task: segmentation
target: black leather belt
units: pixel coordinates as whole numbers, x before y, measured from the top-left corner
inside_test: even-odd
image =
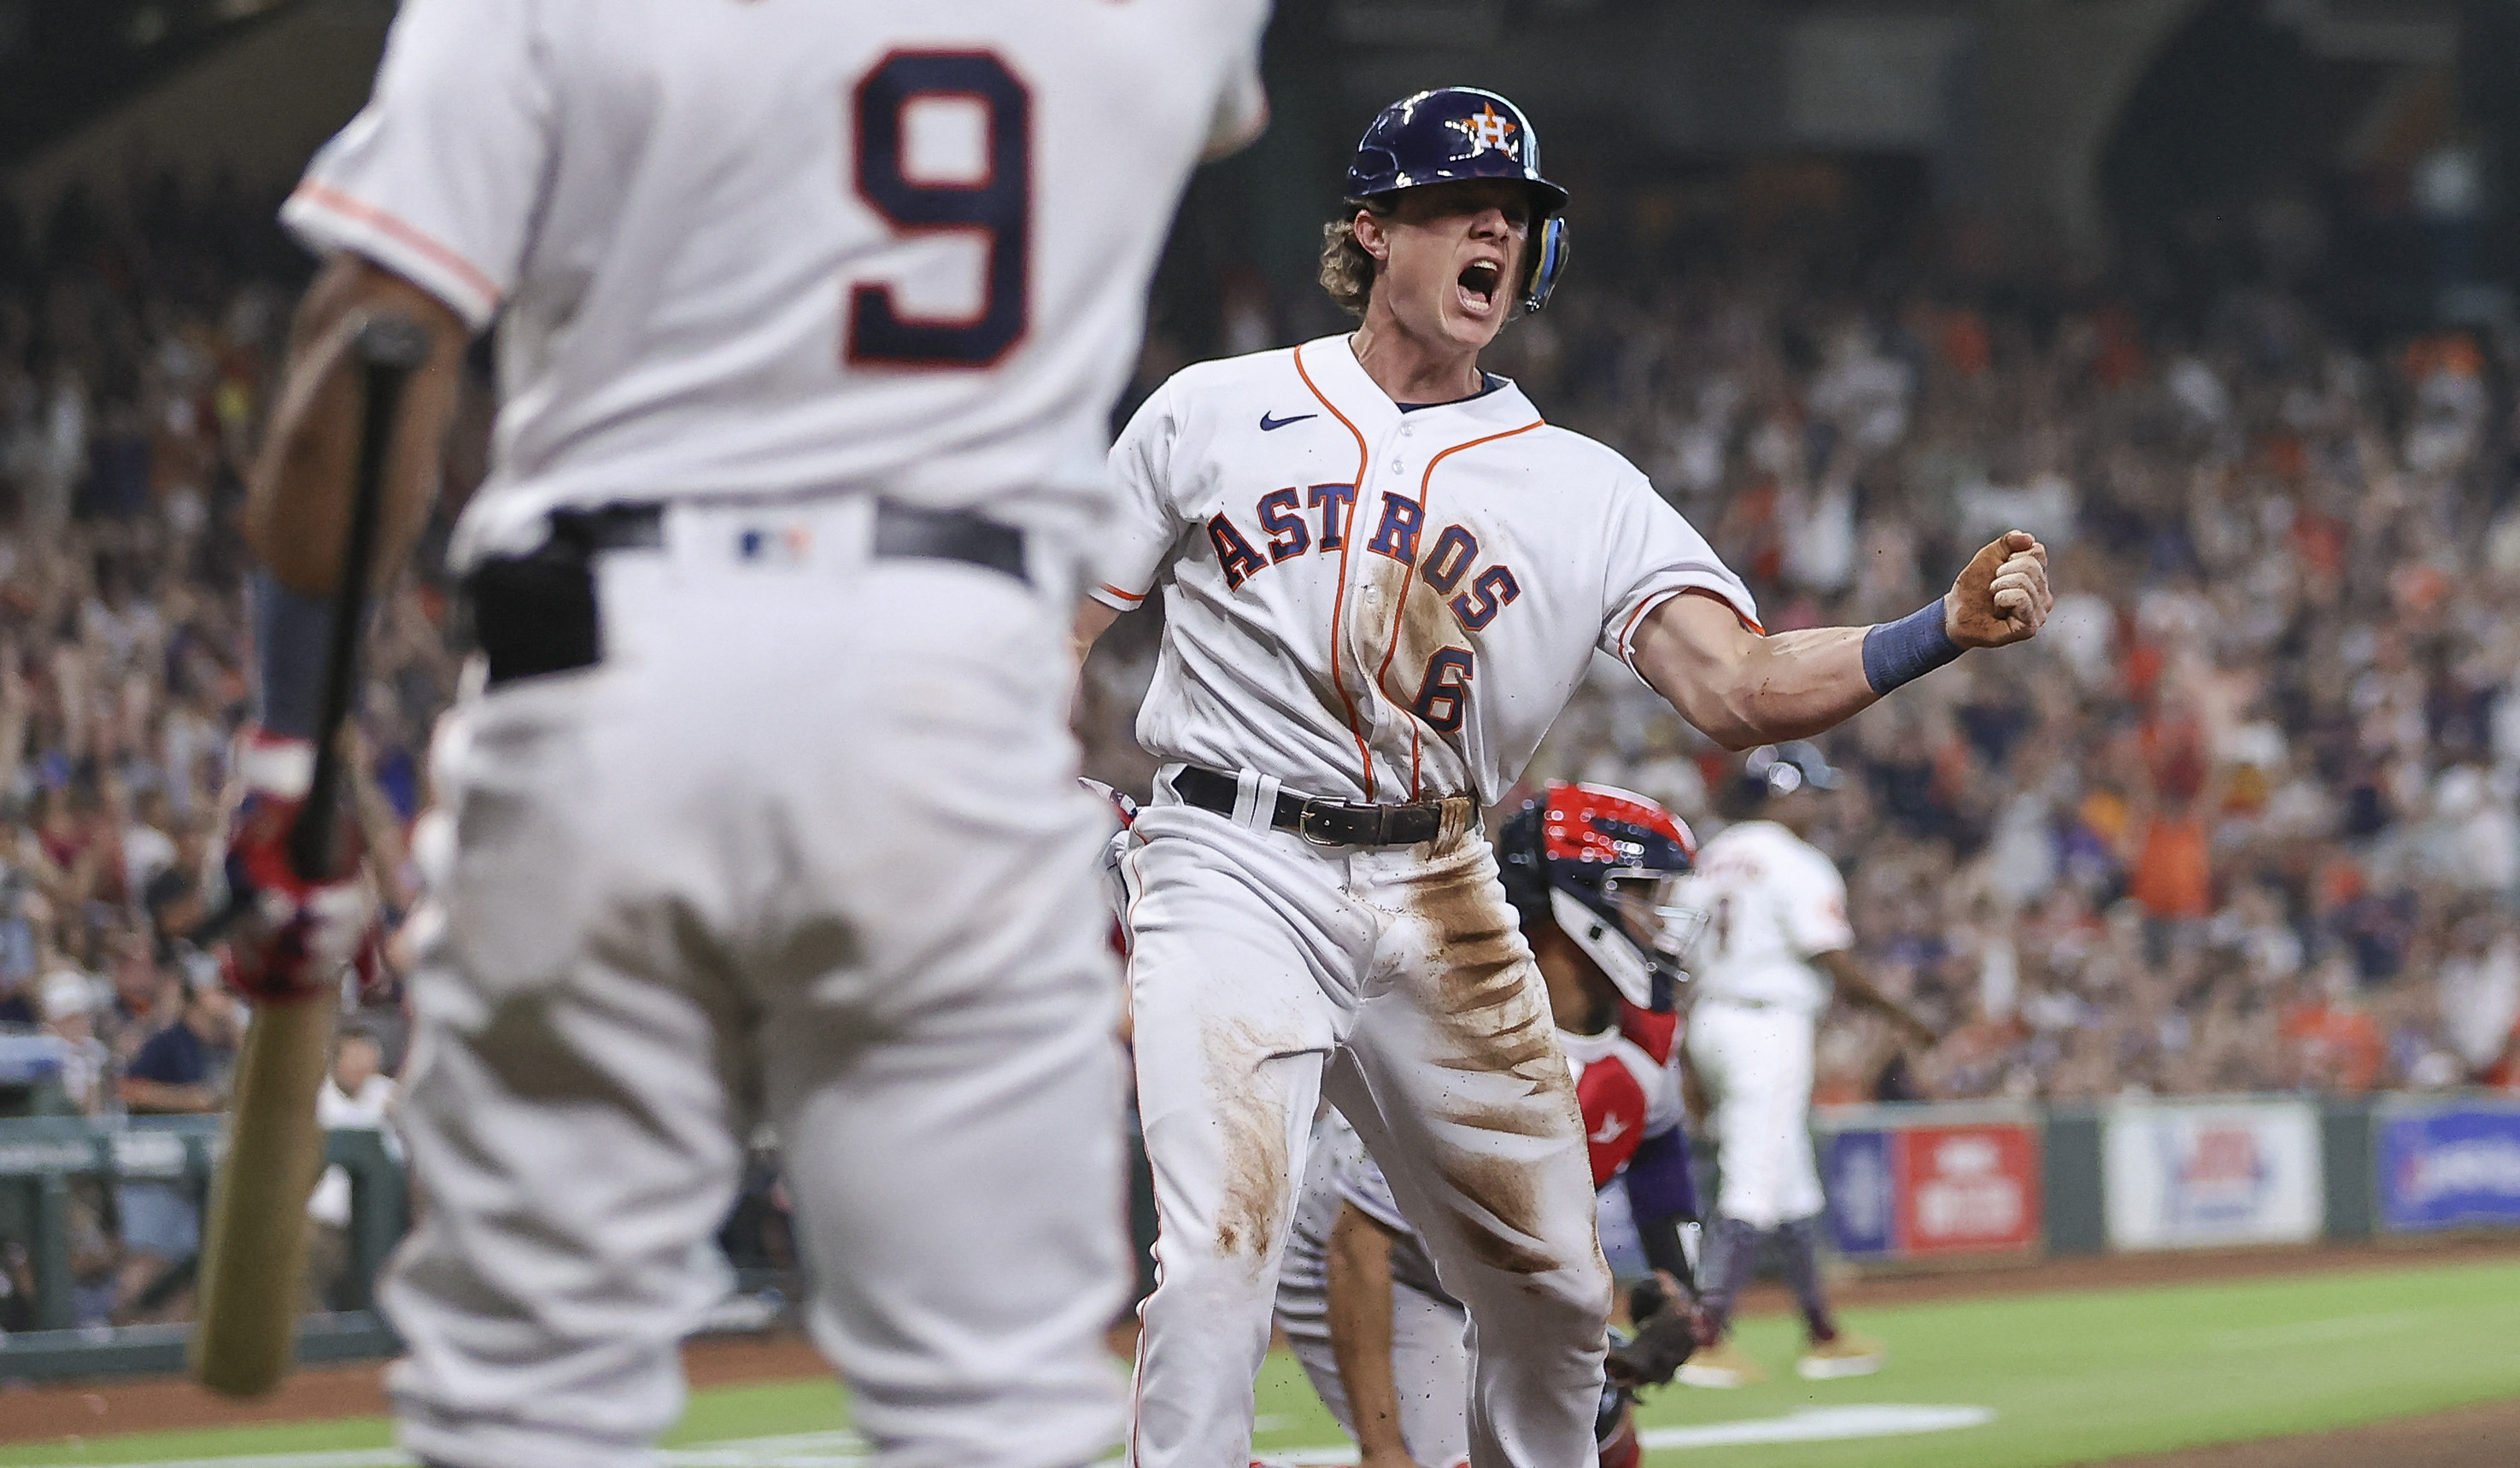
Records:
[[[878,501],[873,540],[873,555],[878,558],[921,558],[954,560],[1001,572],[1028,585],[1024,532],[967,510],[931,510]]]
[[[926,558],[955,560],[1001,572],[1028,584],[1024,532],[967,510],[937,510],[878,501],[871,553],[876,558]],[[550,513],[551,539],[582,556],[602,552],[662,548],[665,505],[660,502],[615,503],[590,510],[562,509]]]
[[[602,660],[601,628],[591,564],[597,554],[663,548],[665,503],[649,501],[552,511],[546,543],[525,556],[488,557],[465,579],[475,639],[488,659],[488,683],[494,687],[516,679],[586,668]],[[877,501],[871,550],[876,558],[948,559],[997,571],[1029,585],[1023,531],[969,511],[929,509]]]
[[[1435,839],[1442,831],[1445,801],[1405,804],[1364,804],[1310,797],[1281,790],[1270,820],[1274,828],[1292,831],[1319,845],[1377,847],[1418,844]],[[1239,783],[1235,776],[1197,766],[1184,766],[1173,775],[1172,788],[1187,803],[1229,817],[1235,815]]]

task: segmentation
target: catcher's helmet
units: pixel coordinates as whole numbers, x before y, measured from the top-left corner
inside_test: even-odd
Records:
[[[1672,1009],[1683,974],[1678,963],[1706,915],[1684,903],[1682,882],[1693,869],[1696,843],[1685,824],[1642,796],[1598,785],[1552,781],[1540,797],[1508,820],[1498,842],[1501,878],[1526,929],[1544,920],[1557,923],[1596,963],[1632,1004],[1656,1012]]]
[[[1346,173],[1346,199],[1360,204],[1403,190],[1439,183],[1487,178],[1516,179],[1528,185],[1533,200],[1528,268],[1519,292],[1526,312],[1543,308],[1567,261],[1564,211],[1568,192],[1540,174],[1536,131],[1519,108],[1499,94],[1469,87],[1447,87],[1421,92],[1387,106],[1368,126]]]

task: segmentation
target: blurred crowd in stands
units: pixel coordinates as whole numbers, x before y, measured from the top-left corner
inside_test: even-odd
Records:
[[[1772,629],[1882,620],[1920,605],[1993,533],[2019,524],[2051,547],[2059,606],[2038,645],[1940,671],[1823,741],[1848,776],[1822,840],[1848,874],[1865,968],[1945,1033],[1930,1050],[1903,1050],[1875,1020],[1834,1014],[1822,1040],[1822,1100],[2520,1085],[2520,455],[2509,341],[2480,329],[2350,342],[2277,289],[2224,287],[2203,311],[2143,310],[2102,285],[1995,290],[1928,271],[1838,289],[1786,250],[1673,265],[1644,249],[1607,249],[1585,261],[1546,314],[1510,326],[1493,358],[1553,419],[1626,452],[1753,585]],[[156,181],[104,207],[73,193],[39,221],[0,212],[0,1031],[52,1037],[58,1105],[89,1114],[216,1111],[240,1022],[191,934],[222,898],[215,871],[228,737],[248,709],[241,486],[308,263],[271,225],[272,200]],[[404,839],[425,802],[426,733],[456,683],[446,584],[431,571],[405,579],[383,608],[371,651],[359,806],[397,918],[418,895]],[[1711,832],[1737,768],[1605,660],[1552,734],[1529,778],[1576,777],[1642,790]],[[82,1318],[133,1318],[164,1304],[164,1271],[198,1221],[141,1183],[90,1201]],[[1151,769],[1127,731],[1154,647],[1155,611],[1125,618],[1093,665],[1078,716],[1090,773],[1142,790]],[[1273,345],[1324,328],[1323,306],[1231,275],[1218,321],[1192,342],[1159,317],[1138,390],[1189,356]],[[340,1068],[341,1116],[382,1108],[367,1080],[400,1064],[401,1014],[388,998]],[[449,467],[454,500],[480,474],[488,394],[475,385]]]
[[[2046,638],[2017,653],[1970,658],[1864,715],[1824,742],[1850,775],[1822,842],[1848,873],[1865,967],[1947,1033],[1929,1052],[1901,1054],[1877,1020],[1842,1013],[1822,1041],[1823,1099],[2116,1094],[2511,1085],[2520,992],[2520,544],[2506,374],[2469,333],[2436,333],[2359,351],[2275,292],[2234,291],[2185,333],[2099,297],[2031,314],[1920,292],[1892,302],[1839,301],[1739,276],[1634,296],[1603,291],[1519,329],[1522,369],[1544,410],[1625,448],[1755,586],[1772,629],[1881,620],[1924,602],[1983,542],[2011,525],[2035,529],[2050,546],[2059,603]],[[1634,679],[1607,668],[1558,728],[1536,772],[1633,784],[1709,825],[1722,818],[1731,766],[1668,718]]]
[[[248,648],[237,510],[258,421],[285,349],[290,308],[309,264],[271,225],[273,201],[217,190],[198,196],[165,179],[103,208],[74,193],[33,227],[0,207],[0,1032],[15,1030],[11,1080],[51,1071],[49,1085],[9,1091],[81,1114],[205,1114],[223,1109],[242,1016],[193,934],[225,897],[217,869],[229,735],[246,713]],[[397,915],[414,894],[402,835],[421,806],[427,722],[453,691],[439,589],[426,578],[405,584],[384,609],[372,652],[358,808]],[[71,1213],[81,1323],[150,1317],[182,1310],[201,1208],[183,1180],[140,1179],[76,1192]],[[375,1077],[401,1045],[400,1011],[388,993],[342,1045],[328,1115],[382,1115]],[[318,1194],[319,1222],[338,1227],[345,1183]]]

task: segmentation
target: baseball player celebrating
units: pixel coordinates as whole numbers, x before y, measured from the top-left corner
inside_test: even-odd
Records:
[[[755,1122],[775,1123],[806,1236],[813,1334],[851,1382],[856,1424],[884,1465],[1068,1465],[1117,1439],[1123,1396],[1101,1340],[1126,1290],[1118,993],[1092,891],[1108,817],[1073,783],[1064,664],[1082,533],[1106,499],[1103,418],[1136,352],[1148,281],[1179,191],[1198,157],[1256,131],[1262,0],[1148,5],[660,3],[656,0],[406,0],[367,109],[317,156],[283,219],[332,260],[308,296],[248,518],[269,573],[257,588],[263,713],[246,762],[260,819],[237,839],[267,846],[301,791],[358,417],[352,338],[377,312],[409,316],[433,344],[398,425],[384,565],[408,552],[468,337],[504,319],[496,468],[459,523],[455,549],[487,667],[438,734],[434,787],[457,831],[438,936],[424,951],[403,1123],[428,1209],[384,1287],[407,1356],[391,1376],[408,1449],[459,1468],[639,1464],[683,1405],[677,1343],[724,1290],[709,1240],[731,1204]],[[365,922],[351,880],[290,889],[280,874],[260,906],[296,908],[237,960],[239,981],[268,1000],[316,992]]]
[[[1545,302],[1564,264],[1563,190],[1543,177],[1530,119],[1496,93],[1449,87],[1399,101],[1373,119],[1349,166],[1346,207],[1326,240],[1323,281],[1362,321],[1354,334],[1186,369],[1149,396],[1112,450],[1120,502],[1077,633],[1083,644],[1163,585],[1167,628],[1136,733],[1162,764],[1126,862],[1140,1100],[1159,1204],[1158,1284],[1143,1311],[1134,1456],[1148,1468],[1244,1464],[1278,1266],[1317,1096],[1326,1092],[1356,1127],[1470,1322],[1469,1457],[1479,1468],[1574,1462],[1590,1453],[1611,1284],[1597,1246],[1583,1124],[1541,982],[1501,887],[1477,816],[1512,783],[1598,647],[1629,663],[1697,727],[1733,748],[1824,729],[1960,651],[2032,637],[2049,606],[2042,547],[2018,531],[1980,552],[1949,596],[1895,624],[1762,636],[1748,592],[1638,471],[1606,448],[1546,423],[1519,390],[1476,362],[1511,314]]]
[[[1679,1373],[1688,1385],[1733,1388],[1763,1379],[1762,1369],[1727,1341],[1734,1300],[1750,1274],[1762,1235],[1775,1237],[1810,1337],[1798,1372],[1812,1380],[1867,1374],[1883,1364],[1879,1346],[1837,1328],[1822,1289],[1818,1259],[1823,1201],[1809,1131],[1816,1025],[1832,995],[1880,1011],[1916,1043],[1933,1044],[1935,1033],[1867,983],[1853,962],[1844,880],[1829,859],[1804,839],[1838,778],[1816,747],[1795,741],[1752,751],[1728,808],[1745,819],[1710,838],[1700,856],[1698,899],[1709,913],[1690,959],[1696,979],[1687,1045],[1692,1068],[1708,1099],[1721,1171],[1717,1217],[1705,1263],[1699,1352]]]
[[[1507,823],[1497,845],[1507,892],[1541,973],[1585,1124],[1591,1171],[1601,1198],[1621,1183],[1649,1264],[1685,1292],[1696,1214],[1682,1118],[1671,959],[1702,914],[1673,906],[1672,885],[1688,869],[1692,843],[1687,829],[1649,800],[1604,787],[1555,782]],[[1425,1249],[1353,1132],[1331,1113],[1312,1148],[1276,1298],[1277,1319],[1324,1402],[1360,1445],[1361,1468],[1448,1467],[1466,1456],[1464,1311],[1442,1287]],[[1693,1347],[1684,1293],[1673,1317],[1648,1326],[1646,1339],[1668,1353],[1646,1364],[1652,1345],[1623,1348],[1594,1419],[1601,1468],[1635,1468],[1642,1453],[1634,1430],[1630,1385],[1666,1380]]]

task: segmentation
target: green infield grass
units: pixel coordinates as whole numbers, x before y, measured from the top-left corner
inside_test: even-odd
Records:
[[[2224,1283],[1996,1297],[1854,1312],[1846,1323],[1889,1347],[1890,1369],[1869,1379],[1807,1384],[1790,1373],[1797,1343],[1791,1321],[1772,1316],[1746,1322],[1740,1342],[1775,1373],[1769,1384],[1729,1392],[1664,1389],[1640,1413],[1655,1464],[1765,1468],[2034,1468],[2132,1453],[2346,1426],[2520,1395],[2520,1264],[2489,1262]],[[826,1381],[718,1389],[698,1395],[668,1444],[714,1467],[852,1464],[863,1451],[846,1431],[843,1393]],[[0,1446],[0,1468],[62,1464],[163,1464],[234,1457],[255,1468],[386,1468],[389,1428],[374,1418]],[[1289,1357],[1273,1357],[1260,1388],[1260,1453],[1298,1463],[1333,1463],[1340,1437]]]

